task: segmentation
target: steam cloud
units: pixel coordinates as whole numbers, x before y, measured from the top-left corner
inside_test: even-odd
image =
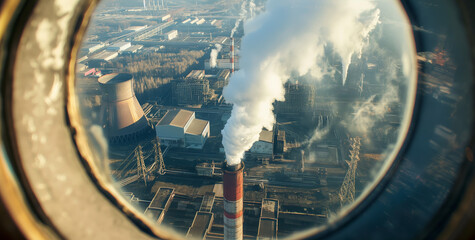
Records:
[[[218,52],[219,53],[221,51],[222,47],[220,44],[215,44],[215,49],[212,49],[210,55],[210,66],[211,68],[215,68],[217,63]]]
[[[258,138],[262,128],[272,129],[275,121],[272,104],[275,100],[284,101],[284,84],[293,73],[300,76],[310,74],[319,80],[328,67],[326,63],[324,51],[325,47],[331,47],[341,58],[343,69],[343,85],[346,80],[348,67],[354,54],[360,57],[369,35],[379,22],[379,16],[380,12],[371,1],[363,0],[340,0],[326,1],[304,0],[299,1],[287,0],[269,0],[266,7],[266,11],[245,23],[246,34],[242,40],[240,56],[240,70],[233,75],[228,86],[224,90],[223,94],[227,102],[234,104],[231,116],[222,132],[226,158],[229,165],[238,165],[244,154]]]
[[[240,17],[235,23],[235,25],[231,31],[230,37],[233,37],[235,32],[236,32],[238,27],[240,23],[245,17],[247,13],[246,6],[246,1],[243,1],[241,5]]]

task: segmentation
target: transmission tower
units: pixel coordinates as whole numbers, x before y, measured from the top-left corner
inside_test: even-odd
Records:
[[[147,185],[146,175],[146,171],[145,166],[143,153],[141,144],[135,150],[135,156],[137,160],[137,174],[138,176],[142,176],[144,181],[145,185]]]
[[[162,153],[161,151],[159,139],[157,138],[155,141],[154,147],[155,157],[155,162],[159,167],[158,172],[160,175],[164,175],[165,173],[165,166]]]
[[[355,180],[356,174],[357,164],[359,160],[359,153],[360,149],[361,141],[360,137],[356,137],[354,138],[350,138],[350,161],[346,161],[348,165],[348,170],[346,174],[339,193],[340,202],[341,206],[348,204],[353,202],[355,197]]]

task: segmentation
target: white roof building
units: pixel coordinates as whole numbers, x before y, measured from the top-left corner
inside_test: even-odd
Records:
[[[208,137],[209,137],[210,127],[209,121],[194,118],[196,117],[194,112],[181,109],[182,110],[176,110],[168,111],[155,127],[157,136],[159,137],[161,144],[169,146],[176,146],[199,149],[202,149]]]

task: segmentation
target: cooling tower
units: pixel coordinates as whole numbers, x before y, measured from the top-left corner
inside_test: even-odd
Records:
[[[133,78],[131,74],[123,73],[114,73],[112,74],[104,75],[98,79],[102,90],[101,121],[106,136],[111,144],[121,144],[135,141],[145,136],[151,132],[148,122],[140,105],[133,91]]]
[[[228,166],[225,162],[224,166],[223,181],[224,209],[224,240],[239,240],[243,239],[243,176],[244,162],[234,166]]]

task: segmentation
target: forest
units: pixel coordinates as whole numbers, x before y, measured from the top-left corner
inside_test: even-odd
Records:
[[[165,97],[169,91],[169,84],[171,80],[183,77],[192,69],[196,68],[199,64],[201,59],[204,55],[204,51],[194,51],[182,50],[176,53],[149,52],[138,55],[123,55],[111,62],[106,64],[105,68],[113,68],[120,69],[121,72],[126,72],[132,74],[134,78],[134,88],[136,95],[139,100],[158,100],[157,96]]]

